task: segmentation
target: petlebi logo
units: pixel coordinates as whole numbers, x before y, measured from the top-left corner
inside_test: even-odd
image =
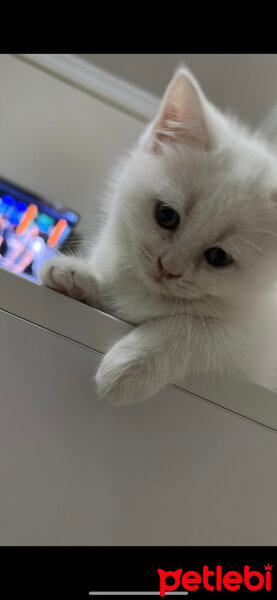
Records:
[[[183,589],[187,592],[192,592],[202,588],[208,591],[238,591],[243,588],[249,591],[258,591],[262,589],[265,591],[271,591],[271,578],[273,565],[268,564],[264,565],[263,571],[251,570],[250,565],[245,565],[242,572],[231,570],[224,573],[221,565],[217,565],[215,570],[211,570],[207,565],[204,565],[201,572],[191,570],[183,572],[182,568],[175,571],[165,571],[161,569],[157,569],[160,580],[160,596],[164,597],[166,593]],[[174,580],[172,584],[172,577]]]

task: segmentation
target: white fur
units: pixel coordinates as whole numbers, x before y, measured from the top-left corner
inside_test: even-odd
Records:
[[[188,372],[211,374],[243,376],[268,387],[276,387],[277,309],[275,285],[277,271],[277,157],[262,138],[249,132],[235,120],[221,113],[207,100],[190,72],[182,67],[175,75],[166,92],[159,115],[147,128],[137,145],[116,172],[109,197],[106,221],[93,251],[83,260],[62,255],[43,266],[39,277],[43,283],[137,325],[134,330],[114,345],[104,358],[96,375],[99,393],[115,404],[136,402],[151,396],[167,384],[181,382]],[[178,230],[171,232],[160,227],[154,217],[156,201],[165,201],[181,216]],[[218,245],[234,257],[236,264],[217,269],[208,264],[204,256],[205,250]],[[166,257],[167,262],[182,273],[181,277],[155,281],[159,257]]]

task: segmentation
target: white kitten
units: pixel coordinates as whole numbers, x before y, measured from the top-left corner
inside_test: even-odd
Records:
[[[86,260],[61,255],[45,264],[40,273],[42,283],[76,298],[83,299],[94,306],[137,325],[133,331],[116,343],[103,359],[96,376],[99,393],[115,404],[134,402],[150,397],[168,383],[179,383],[190,373],[242,375],[268,387],[276,385],[277,307],[274,284],[277,274],[277,158],[264,141],[218,110],[206,98],[188,69],[180,68],[167,88],[158,117],[150,124],[137,145],[114,178],[107,219],[93,253]]]

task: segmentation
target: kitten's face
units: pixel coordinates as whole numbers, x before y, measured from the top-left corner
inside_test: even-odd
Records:
[[[213,296],[219,297],[234,295],[242,287],[246,287],[259,278],[269,257],[276,256],[276,274],[277,270],[277,208],[275,204],[277,185],[277,170],[273,159],[262,143],[252,138],[242,129],[234,125],[234,132],[229,121],[214,110],[189,77],[182,72],[173,82],[166,94],[158,120],[147,131],[124,172],[119,193],[120,210],[130,236],[132,248],[132,260],[138,275],[147,287],[163,295],[191,299]]]

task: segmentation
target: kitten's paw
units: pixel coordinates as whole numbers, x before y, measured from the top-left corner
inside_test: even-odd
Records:
[[[98,306],[97,293],[97,284],[93,275],[90,271],[86,262],[75,257],[61,256],[57,256],[45,263],[40,270],[39,275],[39,279],[44,285],[78,300],[83,300],[94,306]]]
[[[95,379],[99,395],[107,400],[114,405],[118,406],[123,405],[140,402],[150,395],[150,390],[147,390],[146,382],[147,368],[147,364],[142,357],[126,356],[126,352],[120,353],[119,342],[105,355],[96,374]]]

